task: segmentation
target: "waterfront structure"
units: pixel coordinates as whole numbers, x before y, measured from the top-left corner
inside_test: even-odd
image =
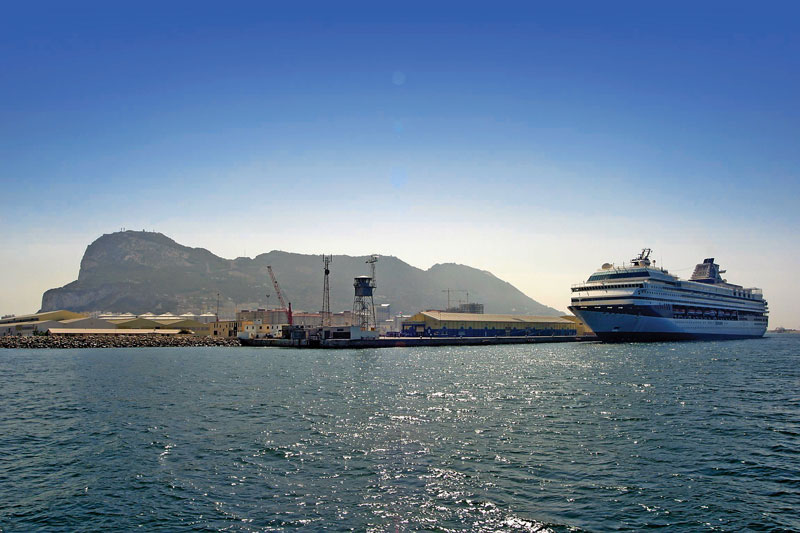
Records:
[[[179,318],[185,320],[192,320],[200,323],[207,324],[214,321],[216,319],[216,315],[212,313],[206,313],[200,314],[187,312],[180,315]]]
[[[130,313],[118,313],[104,312],[96,313],[97,318],[108,321],[120,321],[131,320],[137,318],[137,315]]]
[[[154,313],[150,312],[137,315],[129,312],[123,313],[101,312],[93,312],[91,316],[104,320],[119,323],[139,318],[140,319],[159,322],[172,321],[193,321],[194,323],[207,324],[216,320],[216,316],[212,313],[205,313],[201,314],[193,313],[184,313],[180,315],[170,314],[155,315]]]
[[[289,324],[276,324],[264,323],[258,319],[254,321],[242,321],[237,334],[238,338],[246,338],[250,339],[261,338],[276,338],[281,337],[284,325],[285,326]]]
[[[201,323],[208,324],[213,322],[217,320],[217,318],[216,314],[207,312],[197,316],[196,320]]]
[[[159,321],[174,320],[178,320],[182,318],[172,313],[162,313],[164,314],[157,315],[151,318],[154,320]]]
[[[378,323],[386,321],[391,319],[391,304],[387,303],[383,303],[375,306],[375,318]]]
[[[16,322],[4,323],[0,324],[0,336],[32,336],[38,334],[45,334],[49,328],[62,326],[61,322],[53,320],[33,320],[35,321]]]
[[[577,330],[575,322],[560,317],[494,314],[456,313],[432,310],[418,313],[403,322],[402,334],[410,336],[476,337],[517,336],[576,336]]]
[[[379,320],[377,324],[377,330],[380,336],[385,336],[390,335],[397,332],[395,328],[395,321],[391,319],[386,320]]]
[[[394,325],[392,331],[395,332],[402,332],[403,328],[403,322],[404,322],[410,319],[412,315],[399,314],[392,318]]]
[[[255,321],[259,320],[265,324],[288,324],[289,321],[287,309],[266,309],[260,308],[255,310],[250,310],[244,309],[236,312],[236,320],[241,321]]]
[[[58,321],[80,318],[84,318],[88,317],[88,314],[82,313],[78,313],[66,310],[57,310],[53,311],[22,315],[15,315],[6,317],[0,320],[0,324],[5,324],[29,322],[37,322],[49,320]]]
[[[116,320],[117,319],[108,320],[118,329],[177,329],[180,331],[190,331],[196,335],[205,336],[211,334],[211,325],[193,320],[189,320],[178,317],[162,319],[157,317],[153,318],[139,318]]]
[[[146,331],[159,330],[175,330],[179,332],[190,332],[195,335],[206,336],[211,334],[211,325],[199,321],[171,314],[163,315],[145,314],[138,317],[131,313],[92,313],[96,316],[62,310],[10,317],[0,320],[0,335],[27,336],[43,334],[57,330],[70,330],[71,334],[95,334],[99,331],[108,334],[115,334],[121,330],[128,332],[132,330]]]
[[[380,336],[396,336],[403,330],[403,322],[411,318],[411,315],[405,315],[399,314],[386,320],[378,320],[377,328]]]
[[[239,332],[243,327],[243,321],[232,320],[230,321],[217,321],[210,324],[211,335],[219,337],[237,337]]]
[[[79,329],[110,330],[116,329],[117,325],[110,321],[98,318],[85,317],[58,321],[63,325],[64,328]]]
[[[211,329],[211,324],[199,322],[197,320],[189,319],[177,319],[175,320],[154,320],[160,325],[158,329],[166,328],[177,329],[181,331],[189,331],[198,336],[206,336],[210,335]]]
[[[464,313],[480,314],[484,314],[484,304],[478,303],[460,303],[456,306],[450,307],[445,311],[449,312]]]
[[[586,325],[584,321],[577,317],[573,315],[561,315],[563,319],[571,321],[575,324],[576,332],[579,337],[592,337],[595,335],[590,328]]]
[[[331,314],[331,326],[342,327],[349,326],[353,324],[353,318],[352,311],[348,310],[340,312]]]
[[[109,321],[113,323],[120,329],[154,329],[162,327],[164,325],[151,318],[146,318],[139,317],[131,319],[123,319],[121,320],[113,319]]]
[[[376,340],[380,337],[378,331],[374,330],[366,330],[358,325],[352,325],[348,326],[326,326],[314,328],[310,328],[304,332],[308,335],[302,338],[312,339],[316,341],[322,341],[335,339],[338,340]]]
[[[53,311],[14,316],[8,316],[0,320],[0,335],[25,336],[31,336],[35,334],[45,334],[50,327],[60,326],[63,321],[88,318],[87,314],[80,313],[64,310]]]
[[[298,312],[292,311],[293,325],[308,327],[319,327],[323,325],[323,313],[318,313]]]
[[[181,330],[177,329],[116,329],[100,328],[96,329],[80,328],[52,327],[47,330],[48,335],[61,336],[79,336],[102,335],[128,336],[149,335],[157,335],[174,336],[180,334]]]
[[[696,266],[690,280],[681,280],[664,269],[658,268],[649,258],[651,250],[646,249],[628,265],[619,267],[606,263],[583,283],[573,286],[570,310],[587,324],[601,341],[637,341],[755,338],[765,335],[768,319],[768,307],[760,289],[743,287],[729,283],[720,276],[723,272],[711,257]]]

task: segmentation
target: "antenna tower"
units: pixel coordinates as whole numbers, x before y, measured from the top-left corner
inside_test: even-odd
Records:
[[[376,264],[378,261],[378,255],[372,254],[365,262],[370,265],[371,273],[371,280],[370,285],[374,290],[377,286],[376,275]]]
[[[322,325],[329,328],[331,324],[330,297],[329,278],[330,271],[329,266],[332,261],[332,255],[323,255],[324,273],[323,303],[322,308]]]

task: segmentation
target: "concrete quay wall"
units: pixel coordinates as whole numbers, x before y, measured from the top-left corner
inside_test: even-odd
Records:
[[[508,337],[390,337],[374,339],[331,339],[320,341],[277,339],[244,339],[240,342],[245,346],[282,347],[328,349],[348,349],[441,346],[468,346],[514,344],[527,344],[579,342],[597,339],[591,338],[571,336],[538,336]]]

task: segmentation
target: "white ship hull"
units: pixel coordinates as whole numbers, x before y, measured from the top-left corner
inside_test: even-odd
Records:
[[[642,316],[586,310],[571,308],[572,312],[582,320],[597,335],[600,340],[621,342],[636,341],[689,340],[734,339],[757,338],[763,337],[767,326],[749,321],[724,321],[697,319],[679,319],[662,317]]]
[[[572,287],[573,296],[570,308],[602,341],[639,341],[758,338],[765,336],[768,320],[768,307],[760,289],[744,287],[729,283],[719,275],[724,272],[710,257],[697,265],[690,281],[681,280],[663,269],[657,269],[649,259],[651,249],[644,249],[638,257],[632,260],[630,266],[619,267],[606,263],[585,282]]]

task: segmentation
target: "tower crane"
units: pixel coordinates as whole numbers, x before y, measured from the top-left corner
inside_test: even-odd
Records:
[[[273,272],[272,267],[268,265],[267,268],[274,287],[276,293],[280,302],[282,310],[284,310],[287,314],[288,322],[290,326],[293,325],[291,302],[289,302],[287,306],[277,280]]]
[[[469,291],[462,289],[452,289],[448,288],[441,291],[442,292],[447,293],[447,309],[451,309],[451,293],[455,293],[462,292],[466,293],[467,304],[469,301]],[[460,304],[460,299],[459,302]]]

